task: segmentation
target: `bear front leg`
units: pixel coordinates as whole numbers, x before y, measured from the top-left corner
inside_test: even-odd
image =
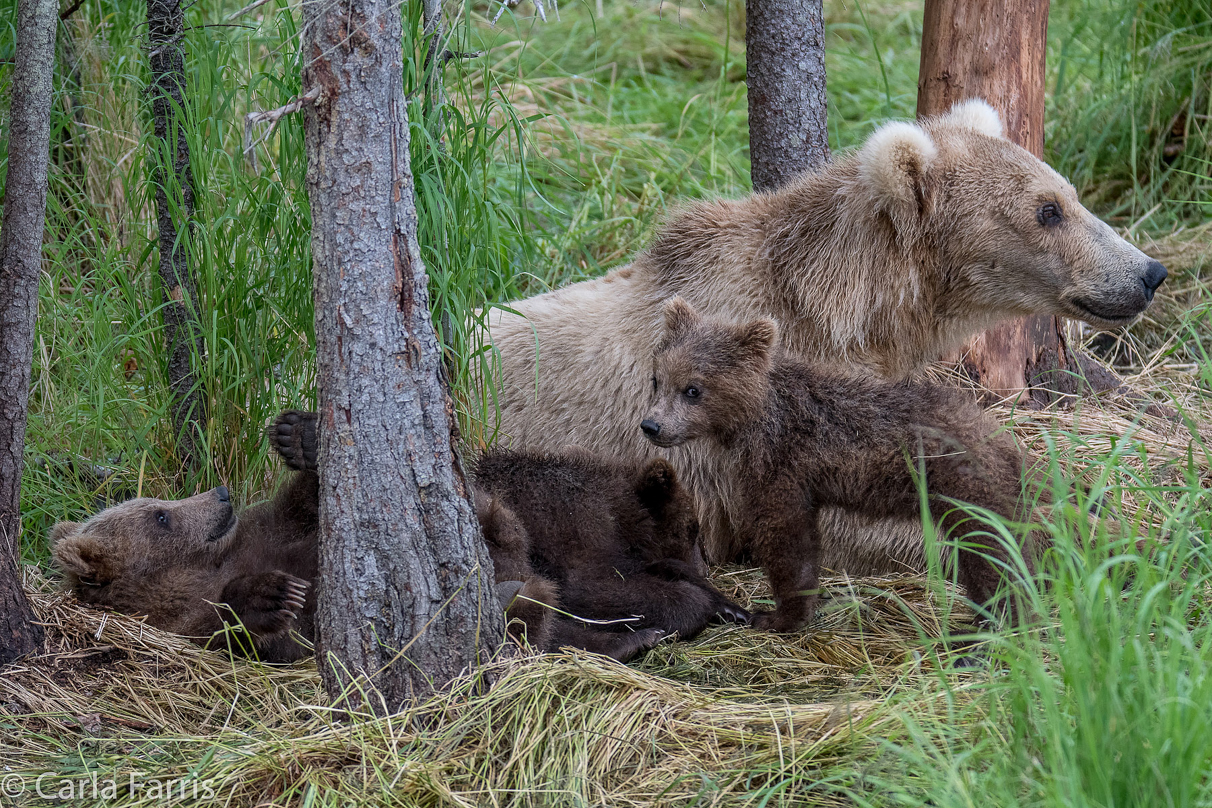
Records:
[[[659,644],[667,635],[663,630],[655,628],[642,629],[635,631],[609,631],[591,627],[572,618],[560,617],[554,621],[552,636],[545,650],[554,651],[564,648],[578,648],[613,658],[620,662],[627,662]]]
[[[789,507],[777,497],[768,504],[756,504],[753,513],[764,514],[755,520],[747,538],[770,583],[775,601],[774,611],[754,615],[753,626],[773,632],[792,632],[800,629],[814,616],[819,598],[819,566],[820,544],[815,507]]]
[[[258,638],[287,632],[294,627],[306,603],[307,594],[310,584],[306,581],[284,572],[276,570],[270,572],[240,576],[228,582],[221,595],[221,602],[247,632]]]

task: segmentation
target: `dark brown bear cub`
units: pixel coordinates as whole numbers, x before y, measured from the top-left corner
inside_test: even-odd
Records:
[[[666,460],[655,460],[637,467],[614,464],[575,449],[555,454],[491,452],[480,459],[474,470],[475,488],[516,519],[528,542],[528,559],[535,574],[554,585],[561,613],[553,617],[545,648],[579,647],[624,660],[648,648],[675,631],[682,640],[692,638],[715,619],[748,623],[749,614],[713,587],[704,575],[692,501]],[[501,552],[496,526],[481,516],[499,582],[515,562]]]
[[[228,625],[244,627],[225,634],[233,641],[234,650],[272,662],[290,662],[311,652],[291,635],[293,629],[308,640],[313,636],[315,604],[313,582],[317,574],[318,485],[315,471],[300,471],[271,501],[257,505],[237,517],[225,486],[177,502],[145,498],[117,504],[83,523],[66,522],[56,525],[52,533],[53,557],[80,601],[126,613],[146,614],[151,625],[205,642]]]
[[[699,316],[683,299],[674,297],[665,307],[665,333],[654,358],[653,405],[640,429],[657,446],[671,447],[695,440],[712,441],[723,464],[721,479],[742,505],[733,516],[744,546],[756,555],[771,583],[776,609],[756,616],[755,625],[775,631],[796,631],[812,617],[818,600],[819,507],[840,507],[877,518],[916,516],[921,510],[917,470],[923,468],[931,515],[947,536],[965,539],[957,558],[959,579],[975,602],[989,604],[1003,581],[999,565],[1010,563],[1006,551],[954,501],[973,504],[1013,521],[1025,515],[1021,500],[1025,458],[1012,441],[961,391],[915,383],[891,383],[842,375],[776,351],[777,327],[770,319],[735,325]],[[1022,554],[1029,568],[1031,553]]]
[[[612,464],[579,449],[553,454],[493,451],[479,458],[472,475],[475,504],[513,635],[546,652],[565,647],[582,648],[626,661],[676,632],[683,639],[694,636],[715,618],[747,622],[749,614],[720,593],[707,581],[697,541],[699,532],[692,501],[666,460],[655,460],[637,467]],[[314,413],[291,411],[280,416],[270,436],[291,468],[315,469],[319,422]]]

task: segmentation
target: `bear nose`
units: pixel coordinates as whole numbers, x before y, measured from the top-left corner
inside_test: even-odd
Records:
[[[1164,265],[1155,260],[1150,260],[1146,266],[1146,272],[1142,280],[1147,298],[1151,300],[1156,289],[1166,280],[1168,273]]]
[[[641,422],[641,428],[645,435],[652,437],[657,436],[660,432],[661,428],[658,423],[650,419],[646,419]]]
[[[230,501],[230,496],[228,488],[225,486],[219,486],[214,490],[219,501],[225,503]]]

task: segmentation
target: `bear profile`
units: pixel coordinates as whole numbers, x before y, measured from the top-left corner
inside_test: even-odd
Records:
[[[777,631],[796,631],[812,617],[818,597],[821,546],[819,512],[822,507],[839,508],[871,518],[921,518],[921,485],[925,485],[930,513],[944,534],[963,541],[957,556],[959,579],[975,602],[992,605],[1002,582],[1002,570],[1014,567],[1006,549],[958,503],[969,503],[1016,522],[1030,513],[1022,498],[1026,464],[1022,452],[964,392],[950,388],[908,382],[896,383],[844,374],[785,354],[776,348],[778,327],[766,318],[738,325],[700,315],[677,296],[665,305],[665,330],[654,356],[650,412],[634,426],[654,445],[667,448],[702,442],[729,456],[732,472],[723,489],[728,511],[736,514],[742,546],[753,553],[770,580],[776,603],[774,611],[755,616],[755,625]],[[1014,597],[1004,602],[1013,617]],[[1022,555],[1030,571],[1032,552]]]
[[[643,440],[635,426],[645,415],[651,356],[661,329],[661,301],[678,294],[703,313],[742,323],[770,317],[780,322],[782,350],[803,359],[892,380],[903,380],[998,321],[1030,314],[1063,314],[1105,329],[1126,324],[1146,309],[1167,271],[1082,207],[1072,186],[1037,157],[1003,137],[997,114],[983,101],[971,100],[932,120],[890,123],[874,132],[863,146],[768,193],[691,204],[670,216],[647,249],[611,273],[491,310],[487,335],[502,361],[496,393],[503,444],[515,449],[549,451],[569,442],[630,463],[664,455],[694,495],[709,559],[722,562],[737,554],[736,519],[717,494],[731,477],[731,461],[700,442],[666,452]],[[826,508],[821,565],[857,575],[925,568],[920,524],[903,520],[870,526]]]
[[[313,583],[318,574],[318,483],[315,471],[299,471],[274,498],[237,515],[225,486],[177,502],[143,497],[114,505],[82,523],[57,523],[51,534],[53,559],[80,602],[131,614],[146,614],[151,625],[206,643],[223,629],[234,651],[270,662],[291,662],[311,653],[307,645],[314,635],[315,596]]]

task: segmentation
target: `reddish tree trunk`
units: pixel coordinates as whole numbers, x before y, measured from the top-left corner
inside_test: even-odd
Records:
[[[1039,157],[1043,155],[1046,41],[1049,0],[1024,0],[1012,4],[997,0],[925,0],[917,113],[921,117],[942,113],[959,101],[979,96],[989,102],[1002,116],[1007,137]],[[1045,405],[1059,394],[1077,393],[1082,373],[1096,389],[1115,388],[1119,379],[1068,347],[1059,317],[1035,316],[1002,324],[973,338],[961,352],[961,361],[968,374],[999,396],[1016,396],[1026,391],[1032,404]]]

